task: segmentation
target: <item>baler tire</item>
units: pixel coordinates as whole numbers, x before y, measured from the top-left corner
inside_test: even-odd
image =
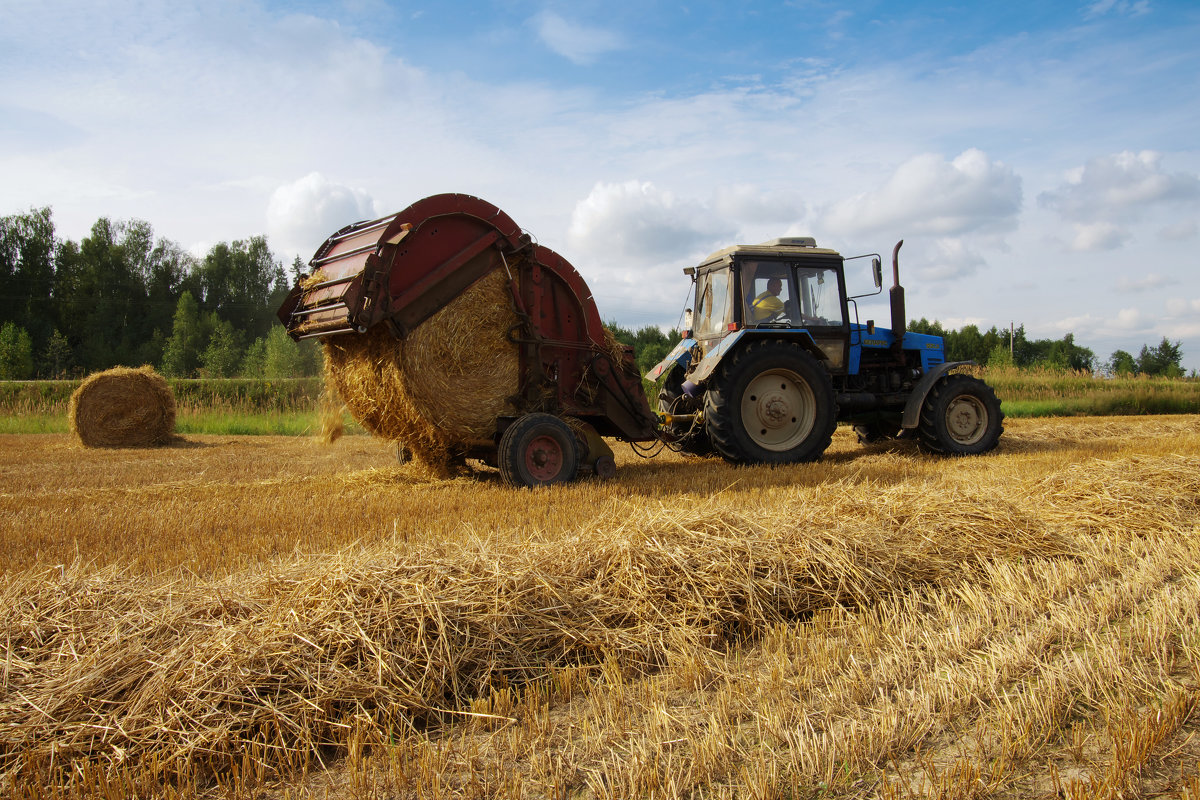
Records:
[[[497,455],[498,466],[503,480],[513,486],[532,487],[569,482],[575,479],[579,461],[579,446],[574,432],[563,420],[550,414],[532,413],[519,418],[506,429],[500,438]]]
[[[954,456],[983,454],[995,448],[1003,431],[1003,414],[994,390],[983,381],[968,375],[952,374],[939,380],[930,390],[922,406],[918,431],[918,443],[922,450],[937,454]]]
[[[817,461],[830,445],[837,418],[837,406],[830,376],[816,358],[797,343],[775,339],[766,339],[750,343],[727,358],[717,378],[711,382],[705,400],[705,419],[709,438],[718,453],[732,463],[780,464]]]

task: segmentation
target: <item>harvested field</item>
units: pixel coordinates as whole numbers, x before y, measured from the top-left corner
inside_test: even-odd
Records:
[[[8,607],[0,714],[0,794],[287,793],[321,797],[1037,797],[1200,796],[1200,418],[1010,419],[998,453],[976,459],[932,460],[902,442],[861,447],[842,429],[822,463],[782,468],[731,468],[718,461],[662,457],[646,462],[618,447],[618,478],[535,491],[510,489],[489,469],[472,478],[430,480],[373,440],[350,436],[327,446],[301,439],[201,437],[158,450],[86,450],[63,436],[0,437],[8,457],[0,472],[0,601]]]

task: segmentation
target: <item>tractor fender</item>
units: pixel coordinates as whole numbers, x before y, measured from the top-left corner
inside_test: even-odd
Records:
[[[689,337],[681,340],[666,357],[646,374],[646,378],[652,381],[657,381],[677,365],[683,367],[685,371],[690,363],[691,355],[691,350],[696,344],[696,340]]]
[[[953,369],[962,366],[975,366],[976,362],[972,360],[947,362],[935,366],[925,373],[915,386],[906,403],[902,416],[901,427],[905,429],[914,429],[920,424],[920,412],[926,398],[935,383]]]
[[[726,337],[701,360],[686,378],[695,383],[701,383],[711,376],[725,357],[740,347],[750,342],[765,339],[775,339],[798,342],[807,350],[820,360],[824,360],[824,356],[807,330],[792,330],[788,331],[776,329],[760,330],[752,330],[742,329]]]

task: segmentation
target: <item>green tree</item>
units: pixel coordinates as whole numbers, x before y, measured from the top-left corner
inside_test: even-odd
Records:
[[[215,313],[209,316],[208,326],[211,331],[207,345],[200,357],[201,365],[206,376],[226,378],[236,376],[243,357],[242,338],[239,332],[235,330],[231,323],[220,319]]]
[[[32,340],[28,332],[10,320],[0,325],[0,380],[26,380],[33,377],[33,351]]]
[[[201,316],[197,302],[190,293],[185,291],[178,302],[173,321],[172,333],[165,346],[161,366],[163,373],[175,377],[192,377],[201,363],[201,354],[207,342],[208,336],[206,321]]]
[[[54,260],[58,245],[50,208],[31,209],[28,213],[0,217],[0,321],[11,321],[28,333],[36,352],[42,351],[54,327],[52,292],[54,281]]]
[[[309,367],[304,354],[298,344],[291,339],[283,327],[277,325],[268,332],[265,342],[264,377],[274,379],[300,377],[306,374]]]
[[[244,241],[217,244],[209,251],[192,276],[191,285],[199,289],[197,298],[203,311],[216,313],[244,335],[255,338],[266,335],[276,323],[274,315],[288,289],[282,265],[272,254],[264,237],[256,236]]]
[[[240,374],[245,377],[260,378],[266,377],[267,348],[265,338],[261,337],[254,340],[247,348],[240,367]]]
[[[1181,377],[1183,373],[1181,366],[1182,355],[1181,342],[1170,342],[1165,336],[1157,347],[1150,348],[1144,344],[1137,359],[1138,372],[1154,376]]]
[[[44,375],[51,378],[61,378],[73,365],[73,353],[67,338],[55,328],[53,329],[41,358],[42,370]]]
[[[1135,374],[1138,369],[1134,356],[1126,351],[1118,349],[1111,354],[1106,366],[1109,374],[1116,375],[1126,376]]]

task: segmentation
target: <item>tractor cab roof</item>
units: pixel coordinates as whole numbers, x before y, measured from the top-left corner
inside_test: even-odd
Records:
[[[817,247],[815,239],[811,237],[781,237],[759,244],[743,244],[731,246],[717,251],[706,257],[698,266],[703,267],[719,261],[728,261],[740,256],[763,257],[805,257],[815,255],[841,257],[836,250]],[[684,270],[687,274],[693,274],[697,267],[689,267]]]

